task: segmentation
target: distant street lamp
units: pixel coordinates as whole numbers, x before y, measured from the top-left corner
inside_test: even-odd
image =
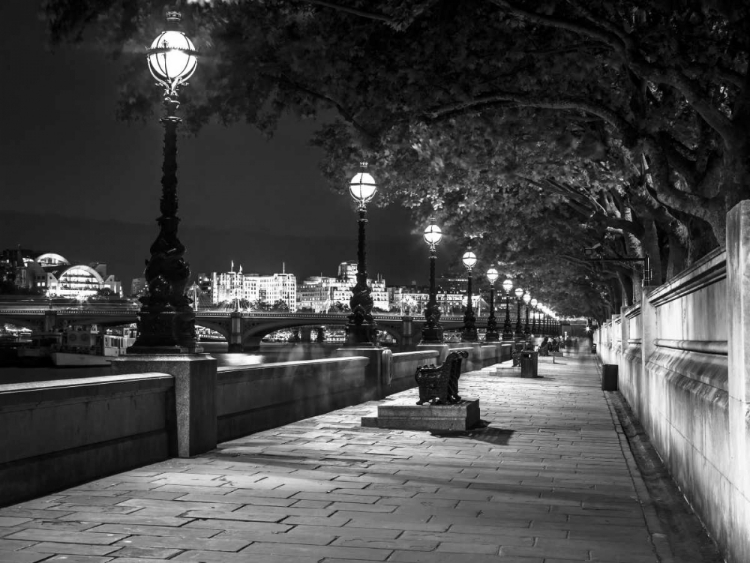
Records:
[[[156,38],[147,52],[147,59],[150,72],[164,90],[163,99],[166,115],[160,120],[165,130],[164,136],[162,190],[160,205],[161,216],[156,220],[161,231],[150,249],[151,256],[147,263],[144,274],[147,284],[147,292],[139,300],[142,304],[137,320],[138,333],[134,345],[129,349],[129,353],[177,353],[196,350],[195,314],[190,305],[191,299],[185,294],[190,274],[189,265],[184,261],[185,248],[178,238],[177,158],[177,126],[182,120],[175,115],[179,107],[178,90],[196,70],[197,63],[195,47],[188,37],[179,30],[180,12],[167,12],[167,29]]]
[[[524,335],[527,336],[530,334],[529,317],[529,304],[531,300],[531,297],[528,291],[523,295],[523,300],[526,306],[525,311],[526,314],[525,319]]]
[[[373,178],[367,171],[367,163],[362,161],[360,171],[352,179],[349,186],[351,196],[358,204],[359,219],[358,250],[357,283],[352,289],[352,296],[350,300],[351,313],[348,317],[345,346],[375,346],[377,337],[376,324],[371,314],[373,302],[367,282],[365,238],[366,214],[366,204],[374,197],[377,187]]]
[[[503,340],[513,340],[513,336],[512,327],[509,314],[509,300],[510,292],[513,287],[513,283],[510,279],[506,279],[503,283],[503,289],[505,292],[504,300],[505,299],[506,310],[504,326],[503,331]]]
[[[490,284],[490,301],[489,305],[490,309],[487,325],[487,329],[485,337],[485,341],[490,342],[494,342],[499,341],[499,335],[497,331],[497,324],[495,315],[494,300],[494,285],[499,276],[498,272],[495,268],[491,268],[485,273]]]
[[[515,337],[519,338],[523,336],[523,328],[521,320],[521,305],[523,301],[524,290],[520,287],[515,289],[515,293],[517,305],[517,318],[515,330]]]
[[[430,224],[424,231],[423,237],[425,241],[429,246],[430,252],[430,282],[429,299],[428,304],[425,310],[425,318],[426,322],[422,330],[422,343],[443,343],[443,330],[439,322],[441,315],[440,309],[437,304],[435,272],[436,264],[436,248],[442,238],[442,231],[431,218]]]
[[[531,299],[530,303],[532,310],[532,323],[531,332],[532,336],[537,334],[537,330],[536,309],[538,302],[536,299]]]
[[[471,251],[467,251],[462,258],[463,263],[467,270],[468,275],[467,298],[467,306],[464,318],[464,326],[461,339],[462,341],[475,342],[478,340],[477,330],[475,325],[476,319],[472,306],[472,270],[477,261],[476,255]]]

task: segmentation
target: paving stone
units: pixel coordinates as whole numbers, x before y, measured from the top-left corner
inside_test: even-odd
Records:
[[[112,545],[96,545],[73,543],[65,543],[59,542],[41,542],[25,548],[25,550],[43,553],[79,555],[96,555],[101,556],[109,554],[120,548]]]
[[[105,563],[114,560],[109,556],[98,556],[76,555],[57,555],[45,560],[45,563],[51,562],[58,563]]]
[[[360,547],[314,546],[256,542],[242,550],[242,554],[257,557],[265,561],[265,555],[275,555],[294,556],[298,555],[307,556],[313,555],[319,558],[330,557],[340,559],[377,561],[385,561],[393,551],[389,549],[377,549]]]
[[[49,558],[49,554],[36,552],[7,550],[7,551],[0,547],[0,560],[4,563],[35,563]]]
[[[125,537],[123,534],[103,533],[77,532],[49,530],[27,529],[15,533],[5,538],[7,540],[24,540],[42,542],[53,541],[51,542],[101,545],[109,545]]]
[[[32,518],[11,517],[4,516],[0,516],[0,528],[6,527],[17,526],[17,525],[32,521]]]
[[[230,538],[194,538],[167,536],[130,536],[126,539],[119,541],[117,545],[128,547],[139,547],[170,548],[187,550],[188,549],[211,551],[218,551],[237,552],[251,542],[236,537]]]

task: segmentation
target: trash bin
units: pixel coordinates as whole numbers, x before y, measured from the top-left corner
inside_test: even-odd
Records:
[[[538,369],[538,352],[534,351],[522,351],[521,354],[520,364],[521,370],[521,377],[525,377],[529,378],[533,377],[537,377]]]
[[[618,365],[610,364],[604,364],[602,374],[601,389],[604,391],[616,391],[618,388]]]

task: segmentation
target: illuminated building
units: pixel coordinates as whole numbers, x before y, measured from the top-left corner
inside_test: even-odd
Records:
[[[122,297],[121,281],[113,275],[107,275],[107,267],[105,263],[96,262],[89,264],[72,264],[64,257],[55,253],[44,253],[40,254],[20,250],[14,251],[5,251],[3,255],[15,252],[15,276],[14,283],[19,287],[37,290],[49,297],[55,297],[84,298],[96,295],[103,289],[108,288],[115,296]]]
[[[271,307],[282,300],[292,312],[297,311],[297,286],[295,274],[283,272],[264,276],[256,274],[244,274],[241,265],[238,271],[234,271],[233,262],[229,271],[220,273],[215,272],[211,273],[211,303],[218,304],[227,302],[234,303],[245,301],[252,304],[259,302]]]

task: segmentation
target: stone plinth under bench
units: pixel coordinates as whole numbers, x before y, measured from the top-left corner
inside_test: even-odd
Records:
[[[419,405],[410,404],[384,405],[378,407],[377,417],[362,417],[361,422],[362,427],[369,427],[410,430],[445,431],[465,431],[476,425],[480,420],[479,399],[464,399],[454,404],[445,404],[433,405],[429,404]]]

